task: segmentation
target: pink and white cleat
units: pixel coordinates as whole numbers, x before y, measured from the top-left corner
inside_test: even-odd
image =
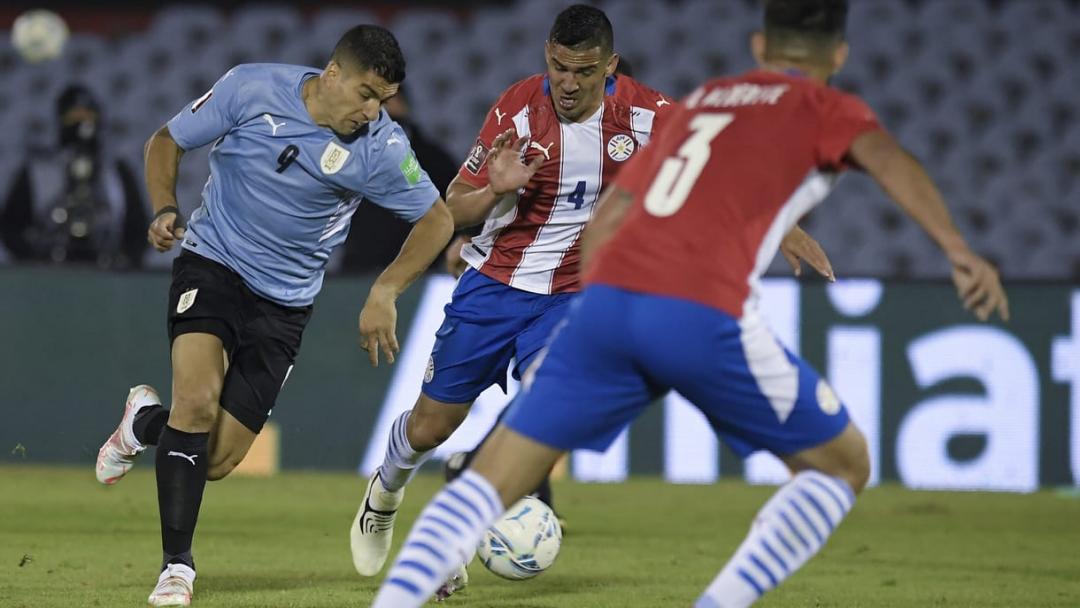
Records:
[[[467,569],[467,564],[462,564],[436,591],[434,598],[436,602],[440,602],[444,601],[452,595],[468,586],[469,582],[469,577]]]
[[[161,573],[155,588],[148,598],[148,604],[156,608],[165,607],[185,607],[190,606],[193,592],[193,584],[196,577],[195,570],[183,564],[169,564]]]
[[[96,476],[99,482],[109,485],[114,484],[132,468],[135,457],[145,449],[134,436],[133,423],[136,413],[145,406],[160,405],[161,401],[156,391],[148,385],[139,385],[130,389],[123,416],[117,428],[99,450],[96,463]]]

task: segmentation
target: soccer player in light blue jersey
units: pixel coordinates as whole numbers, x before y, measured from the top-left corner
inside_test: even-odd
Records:
[[[346,239],[351,217],[364,198],[415,224],[400,253],[374,283],[359,318],[361,341],[373,365],[378,365],[380,349],[391,364],[397,349],[395,299],[432,263],[452,235],[454,221],[435,187],[416,160],[404,131],[381,109],[405,77],[405,60],[391,32],[364,24],[343,34],[325,70],[290,65],[240,64],[225,74],[206,94],[186,106],[146,143],[146,180],[156,213],[147,238],[162,252],[180,243],[182,250],[174,263],[168,315],[173,377],[171,409],[165,409],[153,388],[141,384],[130,391],[121,423],[98,453],[97,476],[102,483],[114,484],[131,468],[134,458],[149,445],[157,445],[156,468],[163,551],[161,574],[148,602],[155,606],[189,606],[195,577],[192,540],[206,480],[220,480],[242,461],[266,420],[293,365],[331,251]],[[175,197],[176,172],[183,152],[210,144],[210,174],[199,207],[185,224]]]

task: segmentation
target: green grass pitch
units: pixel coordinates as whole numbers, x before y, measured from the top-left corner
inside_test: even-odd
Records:
[[[925,493],[888,486],[868,490],[820,555],[779,589],[767,595],[760,606],[960,607],[1080,606],[1080,500],[1049,491],[1026,496],[977,493]],[[497,579],[474,562],[471,587],[443,604],[448,607],[581,607],[613,608],[689,606],[740,542],[754,513],[773,489],[726,482],[708,486],[670,486],[653,479],[635,479],[620,485],[556,484],[556,497],[569,529],[559,558],[552,570],[532,581],[513,583]],[[159,537],[152,470],[147,459],[117,486],[106,488],[95,483],[92,469],[0,466],[0,607],[19,608],[142,606],[157,577]],[[363,580],[352,571],[346,534],[363,489],[363,480],[348,474],[290,473],[271,479],[232,478],[208,485],[195,544],[198,571],[194,607],[336,607],[369,605],[379,580]],[[422,476],[410,487],[395,541],[400,544],[416,514],[440,483],[435,476]]]

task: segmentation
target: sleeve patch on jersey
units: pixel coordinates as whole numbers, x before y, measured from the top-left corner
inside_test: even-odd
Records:
[[[477,139],[464,166],[468,171],[474,175],[478,175],[489,153],[489,149],[485,146],[480,138]]]
[[[415,154],[410,151],[401,163],[399,167],[403,175],[410,186],[414,186],[420,181],[422,171],[420,165],[415,156]]]
[[[213,89],[209,89],[204,95],[199,98],[193,103],[191,108],[191,112],[194,113],[198,110],[212,97],[213,93]]]

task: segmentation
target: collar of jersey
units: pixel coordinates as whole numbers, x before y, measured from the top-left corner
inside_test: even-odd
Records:
[[[605,96],[610,96],[615,94],[616,90],[616,76],[610,76],[606,78],[605,85]],[[543,94],[550,97],[551,93],[549,79],[546,75],[543,80]]]

